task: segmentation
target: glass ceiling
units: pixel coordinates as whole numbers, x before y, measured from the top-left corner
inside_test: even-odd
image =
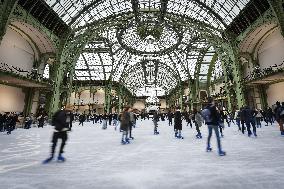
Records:
[[[75,69],[75,79],[80,80],[110,80],[123,83],[135,96],[161,96],[166,94],[182,82],[191,79],[198,79],[202,82],[206,82],[209,67],[213,57],[216,52],[209,42],[193,27],[186,26],[178,23],[173,18],[189,19],[193,23],[201,25],[207,28],[211,31],[219,32],[225,29],[239,13],[250,0],[167,0],[106,0],[102,1],[98,0],[45,0],[65,22],[73,28],[76,34],[80,35],[100,21],[104,24],[103,28],[99,30],[94,29],[98,37],[89,41],[84,50],[80,56]],[[212,79],[218,78],[222,72],[221,64],[218,58],[215,64]],[[124,21],[116,24],[108,24],[108,20],[112,20],[119,19]]]
[[[123,13],[128,13],[133,11],[131,0],[45,0],[48,5],[52,7],[55,12],[61,17],[63,21],[70,25],[74,28],[85,25],[88,23],[100,20],[105,18]],[[191,17],[206,23],[211,24],[217,28],[221,26],[224,30],[225,25],[229,25],[232,21],[239,13],[250,0],[177,0],[168,0],[166,12]],[[139,10],[150,10],[161,9],[161,0],[133,0],[136,1],[138,6]]]

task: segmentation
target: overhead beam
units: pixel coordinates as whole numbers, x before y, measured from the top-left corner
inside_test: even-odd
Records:
[[[2,40],[4,35],[5,35],[6,31],[8,25],[10,20],[10,15],[11,17],[12,13],[18,2],[18,0],[1,0],[0,3],[0,44]]]

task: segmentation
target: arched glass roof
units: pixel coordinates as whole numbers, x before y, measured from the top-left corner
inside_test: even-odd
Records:
[[[212,62],[216,63],[211,79],[218,78],[221,71],[221,65],[219,60],[213,59],[216,53],[209,38],[221,38],[224,30],[240,12],[249,1],[247,0],[155,0],[46,0],[47,4],[51,6],[54,10],[73,30],[76,38],[88,33],[93,33],[93,37],[91,37],[80,56],[75,68],[75,79],[80,80],[110,80],[123,83],[130,91],[137,96],[150,96],[155,93],[159,95],[164,95],[184,81],[191,79],[197,79],[202,82],[207,82],[208,78],[208,71]]]
[[[206,23],[214,25],[216,27],[224,27],[232,22],[232,21],[250,0],[178,0],[180,1],[172,0],[103,0],[45,0],[48,5],[52,7],[57,14],[68,24],[74,28],[85,25],[88,23],[92,22],[112,16],[121,14],[122,13],[133,12],[133,4],[137,4],[138,9],[142,11],[162,9],[164,5],[167,1],[166,12],[186,16],[191,17]]]

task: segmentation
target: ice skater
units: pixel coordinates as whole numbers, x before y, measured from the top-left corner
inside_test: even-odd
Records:
[[[170,109],[167,115],[169,123],[169,126],[172,126],[172,123],[173,115]]]
[[[107,129],[107,127],[108,115],[106,113],[106,111],[102,117],[103,120],[102,125],[103,123],[102,128],[103,129],[105,129],[103,130]]]
[[[184,139],[184,136],[183,138],[181,134],[182,128],[182,116],[180,108],[181,107],[177,107],[176,110],[174,117],[174,127],[175,137],[179,139]]]
[[[208,127],[208,133],[209,131],[207,142],[207,146],[206,151],[211,153],[212,149],[210,146],[210,141],[212,134],[212,130],[214,129],[216,136],[218,148],[218,152],[220,156],[225,156],[226,154],[226,152],[222,151],[221,144],[218,127],[219,127],[220,114],[218,112],[213,99],[214,98],[210,97],[208,99],[208,104],[202,112],[202,115],[205,120],[205,122]]]
[[[134,137],[132,135],[132,128],[135,128],[135,124],[136,120],[135,115],[133,111],[134,111],[131,107],[129,111],[130,117],[129,132],[129,138],[133,140],[134,140]]]
[[[43,165],[44,164],[48,163],[53,160],[55,151],[57,145],[58,139],[62,139],[62,142],[60,148],[59,154],[57,160],[61,162],[64,162],[66,159],[61,155],[65,152],[63,151],[68,137],[67,131],[69,130],[70,118],[70,114],[67,113],[73,109],[68,107],[63,110],[60,110],[55,113],[52,119],[52,125],[54,126],[54,130],[52,140],[51,153],[50,157],[43,161]]]
[[[254,109],[252,109],[248,106],[247,105],[243,111],[244,111],[245,118],[245,122],[247,129],[248,133],[248,137],[251,137],[252,134],[251,129],[251,125],[253,129],[253,133],[255,137],[257,137],[256,130],[255,116],[256,114]]]
[[[203,118],[200,112],[196,110],[198,109],[194,108],[193,110],[193,114],[194,116],[196,129],[197,133],[196,138],[201,139],[202,137],[201,133],[199,128],[201,127],[203,122]]]
[[[124,108],[124,110],[121,115],[121,119],[120,130],[122,131],[122,135],[121,144],[127,144],[131,143],[129,141],[128,134],[131,123],[130,122],[130,114],[131,108],[128,106]]]
[[[157,111],[155,111],[153,116],[154,130],[154,135],[158,135],[159,133],[157,127],[158,129],[158,125],[159,117]]]

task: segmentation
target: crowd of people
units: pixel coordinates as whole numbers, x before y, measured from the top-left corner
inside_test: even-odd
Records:
[[[52,138],[52,143],[51,156],[44,162],[47,163],[52,160],[55,152],[55,149],[58,139],[62,139],[58,160],[65,161],[65,159],[62,155],[67,138],[67,131],[72,131],[72,123],[78,121],[80,126],[84,126],[85,121],[86,122],[98,123],[102,125],[102,129],[107,129],[110,125],[121,132],[121,145],[130,144],[131,140],[134,140],[133,131],[139,118],[142,120],[148,119],[152,119],[153,123],[153,135],[159,135],[158,124],[161,121],[168,121],[168,126],[173,126],[173,136],[178,139],[185,139],[182,134],[183,126],[183,119],[186,123],[185,125],[191,128],[195,127],[197,139],[202,139],[202,134],[200,128],[204,123],[208,126],[208,134],[206,151],[208,152],[212,151],[210,142],[213,131],[215,132],[218,146],[218,154],[222,156],[226,155],[221,146],[221,138],[224,137],[224,131],[225,126],[230,127],[232,123],[237,125],[239,131],[243,134],[247,133],[248,137],[252,136],[257,137],[257,129],[263,128],[263,125],[267,126],[276,122],[278,123],[280,129],[281,135],[284,135],[283,127],[284,119],[284,103],[277,102],[275,106],[263,110],[252,108],[247,106],[231,112],[228,112],[225,107],[217,105],[212,98],[208,98],[208,104],[201,109],[194,108],[193,111],[181,111],[180,107],[176,107],[174,110],[170,110],[166,113],[161,113],[157,111],[152,112],[152,114],[141,112],[128,106],[124,108],[122,112],[118,113],[117,112],[111,113],[98,114],[74,113],[72,108],[58,111],[52,118],[52,125],[55,126],[55,131]],[[9,135],[15,129],[21,115],[16,113],[0,113],[0,131],[5,132]],[[43,111],[35,116],[32,115],[25,117],[23,124],[23,128],[28,129],[35,123],[35,119],[38,127],[43,127],[47,120],[47,116]]]
[[[25,117],[24,117],[23,113],[13,112],[7,112],[5,113],[0,113],[0,132],[6,132],[8,135],[12,133],[12,131],[18,128],[18,127],[26,129],[30,129],[32,126],[33,125],[37,126],[39,128],[43,128],[45,124],[46,125],[48,121],[48,117],[46,113],[44,112],[40,112],[35,115],[31,114]]]

